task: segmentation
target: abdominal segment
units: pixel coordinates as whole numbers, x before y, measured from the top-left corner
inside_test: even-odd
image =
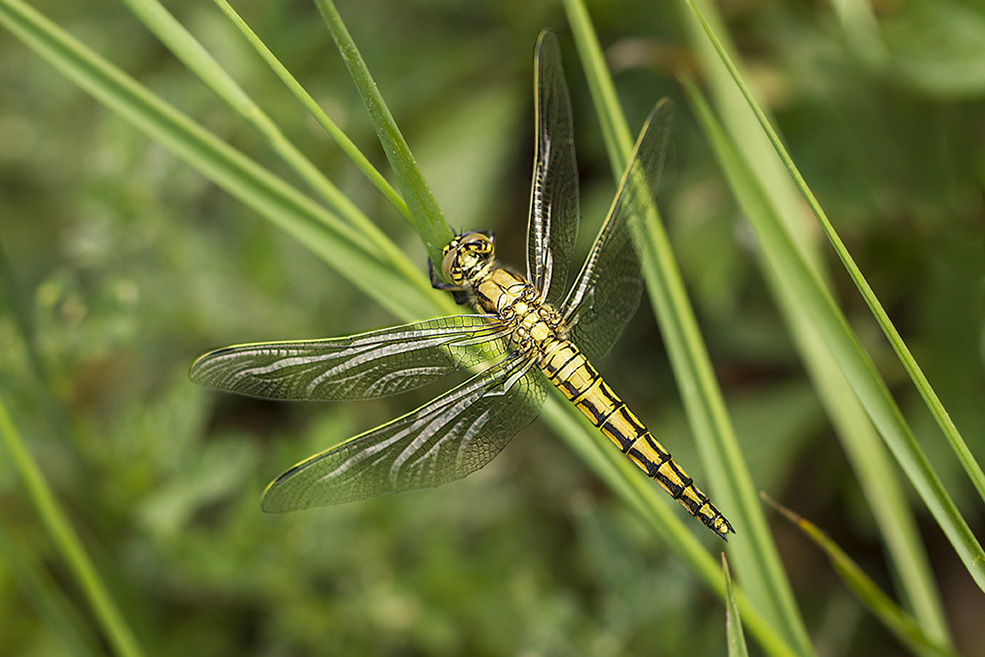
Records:
[[[549,346],[538,363],[552,383],[635,463],[685,507],[691,515],[697,516],[703,523],[724,539],[733,530],[728,522],[701,491],[694,486],[691,479],[674,461],[669,453],[601,377],[575,345],[565,340],[560,340]]]

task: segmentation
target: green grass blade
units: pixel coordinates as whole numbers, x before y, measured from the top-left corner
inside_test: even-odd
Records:
[[[123,657],[141,657],[144,652],[113,600],[68,519],[66,514],[53,494],[36,463],[27,449],[2,400],[0,400],[0,439],[5,445],[15,469],[22,479],[28,494],[59,553],[79,585],[114,652]]]
[[[907,496],[898,480],[897,471],[864,409],[837,365],[800,299],[781,283],[776,273],[761,259],[761,269],[790,327],[791,334],[869,502],[905,595],[926,633],[942,643],[950,642],[944,611]],[[802,203],[795,188],[729,73],[696,20],[690,20],[690,29],[694,48],[702,59],[705,79],[722,113],[721,121],[727,129],[730,145],[722,147],[714,135],[723,133],[703,99],[685,77],[686,88],[739,202],[747,215],[769,214],[775,224],[786,226],[796,246],[800,247],[806,264],[823,276],[824,264],[819,255],[816,240],[801,221]],[[712,4],[704,3],[702,8],[708,21],[717,27],[723,25]],[[723,41],[729,36],[719,28]],[[734,160],[740,154],[742,162]]]
[[[164,44],[222,100],[246,120],[265,138],[272,149],[317,193],[332,207],[339,216],[357,229],[359,238],[386,254],[395,268],[404,268],[408,273],[416,269],[401,252],[359,208],[319,171],[317,167],[286,138],[274,122],[218,64],[197,40],[156,0],[123,0],[133,12]]]
[[[979,587],[985,590],[985,552],[975,538],[918,444],[884,382],[819,277],[786,227],[768,214],[749,215],[771,267],[776,270],[778,278],[800,302],[818,329],[838,366],[849,382],[875,426],[932,513]],[[689,6],[698,11],[689,0]]]
[[[399,187],[410,212],[410,220],[422,238],[433,262],[440,262],[442,248],[451,241],[453,235],[415,161],[406,142],[355,44],[331,0],[316,0],[316,4],[323,15],[352,78],[363,100],[394,173]]]
[[[39,613],[53,634],[58,638],[68,654],[85,657],[101,654],[91,630],[81,622],[71,605],[50,576],[38,563],[36,558],[18,545],[3,516],[0,516],[0,572],[5,563],[9,578],[17,584],[26,599]]]
[[[727,611],[726,632],[729,657],[748,657],[748,652],[742,628],[742,622],[739,608],[736,599],[735,592],[727,560],[723,552],[722,557],[722,564],[726,593],[726,607]]]
[[[730,547],[743,579],[744,588],[774,626],[782,629],[788,642],[805,655],[813,652],[804,624],[796,607],[791,587],[785,575],[748,470],[745,465],[704,345],[665,231],[655,212],[646,219],[648,240],[643,241],[643,265],[648,293],[667,343],[668,352],[687,412],[717,504],[730,519],[738,534]],[[628,141],[629,130],[615,98],[614,88],[586,11],[580,1],[568,0],[565,5],[590,83],[604,133],[617,143],[609,144],[609,150],[618,154],[617,166],[625,167],[629,152],[622,144]]]
[[[795,525],[817,546],[825,553],[835,570],[860,602],[893,634],[914,654],[938,657],[954,657],[958,654],[944,646],[936,644],[924,634],[915,619],[892,600],[837,544],[815,525],[806,519],[764,495],[764,499]]]
[[[408,265],[395,272],[388,257],[367,242],[362,234],[276,176],[198,125],[19,0],[5,0],[0,6],[0,21],[38,54],[98,100],[131,122],[153,139],[166,146],[217,184],[309,248],[370,297],[392,312],[406,318],[407,307],[433,307],[438,297],[418,270],[415,276],[400,273],[414,267]]]
[[[934,390],[842,241],[767,118],[712,29],[692,0],[687,0],[688,5],[700,23],[756,117],[779,157],[814,214],[830,242],[915,385],[982,499],[985,500],[985,473],[974,457]]]
[[[625,118],[610,74],[589,14],[583,2],[572,0],[565,0],[565,7],[586,76],[607,151],[614,179],[618,181],[622,175],[633,147],[633,139]]]
[[[950,641],[941,603],[913,514],[888,453],[845,377],[835,364],[831,353],[800,298],[784,285],[776,272],[763,262],[764,276],[791,330],[791,334],[858,478],[886,542],[893,567],[899,575],[905,594],[926,632],[942,644]],[[773,224],[780,225],[780,220],[766,190],[752,174],[753,163],[747,158],[740,161],[738,145],[731,141],[690,78],[685,76],[683,83],[705,133],[746,216],[770,215]]]
[[[313,118],[317,121],[371,182],[401,214],[409,219],[410,214],[406,204],[399,194],[339,127],[331,119],[241,17],[225,0],[214,0],[220,9],[243,35],[267,65],[306,109]]]

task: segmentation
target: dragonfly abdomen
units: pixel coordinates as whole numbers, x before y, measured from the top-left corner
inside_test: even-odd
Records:
[[[625,454],[685,507],[690,514],[699,518],[704,524],[725,540],[733,528],[725,518],[693,483],[691,478],[678,466],[669,453],[605,381],[575,345],[565,340],[556,342],[539,362],[541,369],[569,400]]]

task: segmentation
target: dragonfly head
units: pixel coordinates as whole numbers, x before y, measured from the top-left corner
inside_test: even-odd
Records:
[[[442,270],[445,277],[452,285],[463,286],[477,273],[492,261],[494,252],[493,238],[491,233],[468,232],[456,236],[443,250]]]

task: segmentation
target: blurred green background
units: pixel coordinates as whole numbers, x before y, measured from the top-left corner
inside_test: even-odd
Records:
[[[305,250],[83,93],[5,32],[0,32],[0,244],[5,288],[0,309],[0,394],[138,637],[150,655],[519,655],[724,654],[724,610],[716,598],[542,425],[535,423],[481,473],[439,489],[282,516],[262,515],[257,502],[265,484],[295,462],[412,408],[434,391],[357,404],[276,404],[210,393],[188,382],[187,365],[202,350],[234,342],[345,335],[395,321]],[[761,101],[770,109],[793,156],[980,461],[985,456],[982,179],[985,174],[985,13],[978,2],[881,0],[872,4],[883,42],[868,45],[843,29],[832,2],[727,2],[720,6]],[[888,591],[893,587],[870,513],[756,267],[754,236],[738,211],[672,74],[694,63],[675,4],[623,0],[588,4],[632,126],[638,127],[657,99],[669,94],[678,104],[661,206],[757,488],[820,524]],[[522,266],[533,140],[532,50],[541,27],[561,32],[572,93],[582,182],[583,250],[594,235],[615,189],[563,12],[555,3],[394,0],[339,1],[338,6],[454,229],[495,229],[502,259]],[[283,175],[285,169],[247,125],[220,103],[117,2],[47,0],[34,6],[227,141]],[[416,235],[283,89],[212,3],[180,0],[167,5],[305,153],[426,270],[424,251]],[[0,453],[0,656],[71,654],[26,595],[22,572],[44,572],[61,588],[81,635],[100,645],[91,612],[43,529],[4,450]],[[310,2],[237,2],[242,16],[376,165],[387,170],[373,130],[323,23]],[[779,519],[774,533],[820,655],[902,654],[893,639],[861,609],[814,547]],[[699,483],[705,482],[653,316],[645,306],[600,369]],[[856,291],[828,251],[839,299],[976,534],[985,537],[982,507]],[[924,537],[960,650],[985,656],[985,600],[915,495]],[[12,307],[25,306],[41,364],[34,363]],[[692,522],[711,550],[722,548],[714,536]]]

